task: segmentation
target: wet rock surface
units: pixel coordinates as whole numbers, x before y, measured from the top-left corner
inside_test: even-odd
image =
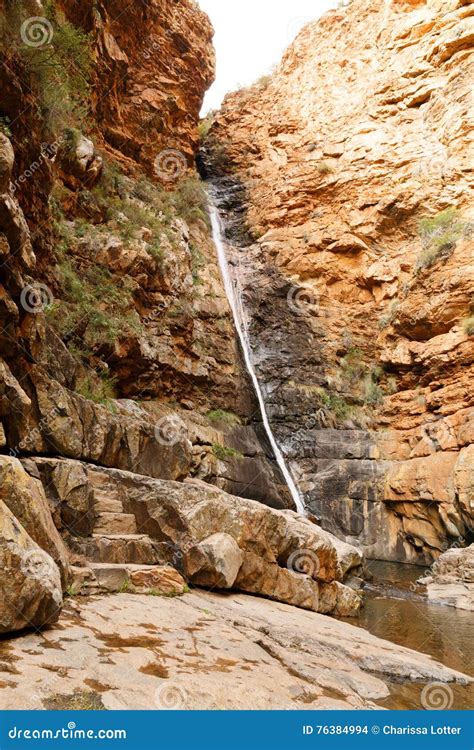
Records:
[[[429,682],[460,683],[468,692],[470,678],[443,666],[425,655],[388,643],[352,626],[323,616],[240,594],[193,592],[176,599],[124,594],[69,602],[58,625],[41,634],[31,634],[2,647],[0,653],[10,669],[1,672],[0,707],[4,709],[18,707],[40,709],[61,698],[68,706],[75,696],[91,703],[98,700],[106,709],[308,709],[341,709],[374,708],[390,694],[392,680],[402,680],[414,686],[420,707],[423,684]]]
[[[362,545],[369,557],[429,565],[449,544],[469,542],[472,531],[472,505],[465,502],[472,494],[472,395],[473,391],[472,298],[474,279],[472,244],[471,173],[465,169],[470,129],[470,88],[467,75],[473,51],[467,30],[472,21],[472,5],[458,2],[390,5],[354,0],[346,7],[331,11],[302,30],[271,77],[227,96],[215,118],[202,154],[203,172],[211,179],[225,221],[234,279],[245,309],[255,364],[264,389],[272,424],[312,512],[341,537]]]

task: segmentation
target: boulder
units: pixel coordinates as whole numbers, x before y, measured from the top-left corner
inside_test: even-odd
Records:
[[[66,587],[68,578],[68,556],[65,545],[54,523],[42,485],[40,481],[30,476],[25,470],[18,459],[0,455],[0,498],[5,504],[36,544],[52,558],[60,570],[63,586]]]
[[[89,185],[95,182],[99,176],[102,170],[103,162],[102,158],[96,153],[94,143],[79,131],[71,129],[65,132],[62,145],[59,152],[59,158],[61,167],[68,183],[73,189],[78,187],[81,183],[85,182]]]
[[[474,544],[464,549],[454,548],[448,550],[435,562],[427,576],[419,581],[427,585],[428,598],[432,601],[465,610],[474,611]]]
[[[148,569],[138,570],[130,572],[130,584],[134,591],[141,592],[151,592],[156,595],[179,595],[184,593],[187,589],[186,583],[181,575],[173,567],[161,566]]]
[[[344,578],[362,561],[359,553],[348,545],[344,545],[310,521],[291,511],[280,511],[251,500],[235,497],[202,482],[176,482],[152,478],[114,469],[107,469],[66,459],[32,458],[27,463],[42,476],[47,494],[53,496],[63,509],[69,502],[69,483],[58,480],[62,476],[80,476],[80,496],[87,507],[89,534],[97,534],[104,508],[108,508],[115,528],[119,528],[121,518],[134,522],[134,534],[147,535],[152,540],[157,562],[175,567],[186,574],[192,583],[208,587],[233,588],[265,596],[303,608],[319,611],[321,593],[324,599],[324,612],[354,613],[360,608],[360,598],[343,584]],[[109,563],[106,574],[114,576],[114,590],[120,589],[127,565],[112,567]],[[104,576],[105,567],[94,565],[95,576]],[[132,538],[122,535],[123,545]],[[114,545],[120,544],[120,537],[114,537]],[[84,499],[85,488],[90,495]]]
[[[2,593],[0,601],[0,633],[7,633],[33,627],[40,628],[53,623],[58,619],[62,605],[61,579],[59,570],[53,559],[35,543],[4,503],[0,499],[0,589]]]
[[[5,193],[8,189],[9,182],[14,162],[14,153],[13,148],[8,138],[0,131],[0,193]]]
[[[48,378],[40,367],[32,366],[22,384],[36,407],[26,413],[24,408],[16,410],[9,420],[9,439],[18,453],[52,453],[93,462],[110,467],[115,467],[147,475],[179,480],[189,473],[192,461],[192,449],[189,439],[170,420],[169,433],[161,433],[157,424],[144,412],[134,416],[117,405],[116,411],[112,412],[106,406],[95,403],[66,388],[56,380]]]
[[[184,567],[189,580],[194,584],[212,588],[230,589],[234,584],[243,561],[243,555],[235,540],[227,533],[216,533],[186,551],[184,558]]]

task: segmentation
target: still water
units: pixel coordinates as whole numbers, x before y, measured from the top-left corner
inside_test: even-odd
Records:
[[[474,677],[473,635],[474,631],[474,613],[428,603],[421,587],[415,583],[426,569],[396,563],[370,562],[368,567],[374,578],[365,588],[365,605],[358,620],[352,619],[348,621],[365,629],[376,636],[430,655],[445,665]],[[422,685],[411,684],[392,684],[391,695],[383,704],[388,709],[421,709],[420,700]],[[473,709],[474,689],[470,686],[451,685],[453,692],[453,709]]]

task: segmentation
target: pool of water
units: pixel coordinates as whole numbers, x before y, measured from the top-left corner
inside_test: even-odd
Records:
[[[374,579],[365,587],[365,605],[358,619],[351,622],[377,636],[398,644],[430,655],[447,666],[474,677],[474,659],[472,646],[474,629],[474,613],[429,603],[424,595],[423,588],[415,584],[425,569],[395,563],[369,562],[369,570]],[[383,703],[386,708],[405,709],[422,708],[421,701],[422,684],[392,684],[390,698]],[[474,707],[474,690],[472,686],[450,685],[453,695],[452,709],[467,709]]]

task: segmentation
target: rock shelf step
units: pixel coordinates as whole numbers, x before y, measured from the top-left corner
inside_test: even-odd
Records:
[[[91,537],[85,538],[76,538],[70,541],[70,545],[75,553],[80,554],[92,563],[117,564],[122,565],[126,564],[155,565],[160,562],[154,543],[148,535],[130,534],[95,534]]]
[[[90,563],[85,567],[72,567],[72,583],[70,587],[71,595],[85,595],[124,592],[147,593],[157,595],[181,595],[188,590],[187,584],[179,573],[173,568],[166,566],[161,566],[130,564]]]
[[[94,527],[94,535],[137,535],[137,528],[135,516],[132,514],[106,512],[104,513],[99,513]]]

